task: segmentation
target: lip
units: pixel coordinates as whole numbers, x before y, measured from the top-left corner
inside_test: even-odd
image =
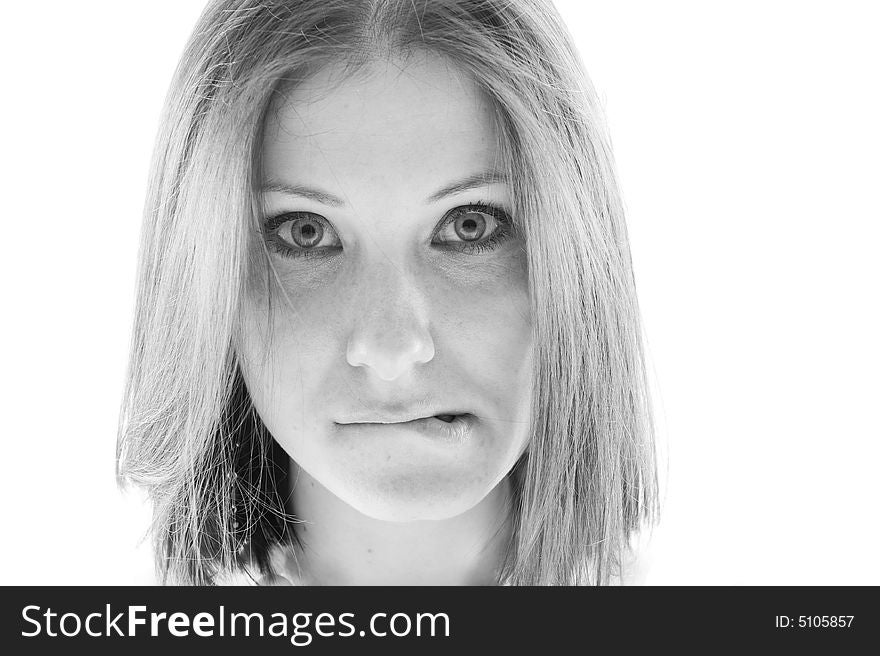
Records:
[[[470,414],[462,414],[455,417],[452,422],[445,422],[432,416],[399,422],[361,422],[337,423],[338,428],[347,432],[355,432],[365,436],[370,435],[397,433],[415,434],[436,442],[452,446],[461,444],[467,441],[471,434],[476,418]],[[441,414],[455,414],[453,413],[437,413]]]
[[[353,413],[344,415],[335,422],[339,424],[398,424],[423,419],[430,419],[439,415],[471,416],[471,413],[461,407],[455,408],[451,404],[444,407],[437,405],[431,405],[427,403],[389,405],[385,404],[372,404]]]

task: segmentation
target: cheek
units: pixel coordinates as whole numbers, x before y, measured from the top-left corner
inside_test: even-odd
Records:
[[[462,276],[457,285],[441,296],[435,316],[435,339],[439,340],[438,353],[445,353],[447,361],[442,369],[448,373],[466,376],[502,416],[509,416],[511,411],[527,404],[530,394],[532,351],[532,323],[527,274],[524,262],[509,258],[481,271],[480,275]]]
[[[298,385],[307,381],[308,377],[322,368],[322,363],[335,358],[339,336],[333,329],[339,326],[340,309],[334,302],[333,276],[317,267],[292,267],[283,263],[275,263],[276,273],[263,276],[270,281],[250,287],[242,312],[242,349],[250,363],[250,368],[257,378],[266,379],[274,376],[276,383],[293,380]]]
[[[291,455],[308,442],[307,437],[318,429],[315,414],[310,411],[319,380],[319,372],[326,368],[323,364],[331,357],[331,343],[309,327],[315,322],[305,321],[316,308],[303,307],[301,300],[291,296],[289,290],[272,289],[271,298],[265,293],[253,293],[243,309],[241,338],[237,350],[243,376],[253,403],[264,424]]]
[[[475,497],[488,492],[512,467],[529,445],[531,422],[533,366],[533,325],[525,256],[521,260],[512,257],[468,275],[457,276],[457,284],[447,286],[448,293],[438,294],[433,315],[437,360],[435,372],[441,389],[463,403],[474,402],[478,410],[479,430],[472,448],[463,454],[465,461],[457,472],[464,475],[457,482],[463,489],[476,490]]]

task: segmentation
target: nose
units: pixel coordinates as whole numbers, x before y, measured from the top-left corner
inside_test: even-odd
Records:
[[[433,359],[435,350],[429,327],[427,300],[420,291],[413,275],[407,273],[385,261],[367,275],[358,276],[361,282],[354,287],[353,309],[355,314],[346,352],[347,362],[354,367],[365,367],[382,381],[393,381],[404,375],[416,365],[426,363]]]

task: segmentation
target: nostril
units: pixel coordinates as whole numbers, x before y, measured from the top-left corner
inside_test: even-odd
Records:
[[[433,340],[427,330],[415,329],[407,333],[393,331],[355,332],[351,337],[346,347],[346,360],[351,366],[358,367],[362,366],[370,369],[383,380],[390,381],[402,376],[414,366],[430,362],[435,354]]]

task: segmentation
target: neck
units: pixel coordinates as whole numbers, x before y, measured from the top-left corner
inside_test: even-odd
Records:
[[[510,507],[510,482],[506,477],[481,502],[461,515],[447,519],[403,522],[389,522],[368,517],[340,499],[291,461],[292,499],[295,515],[304,522],[295,526],[300,544],[288,562],[288,574],[296,582],[308,585],[495,585],[511,536]]]

